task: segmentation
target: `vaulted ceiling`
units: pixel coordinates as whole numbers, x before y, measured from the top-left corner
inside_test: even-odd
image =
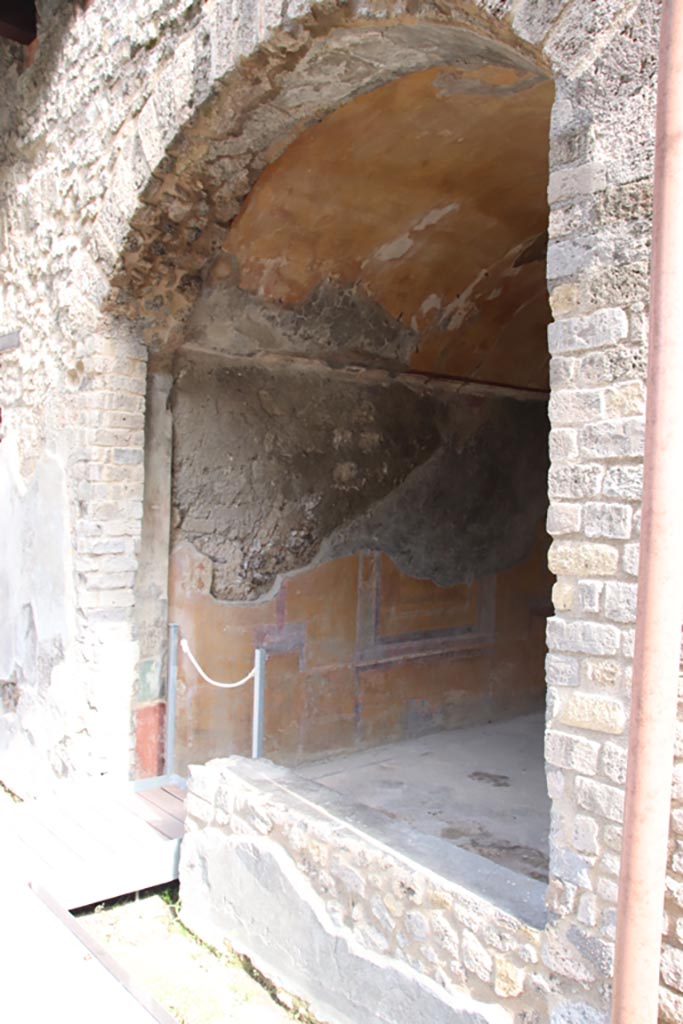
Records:
[[[547,224],[548,127],[553,85],[527,69],[491,64],[471,69],[441,66],[406,75],[352,100],[301,134],[261,175],[227,234],[223,248],[233,262],[231,277],[240,290],[268,305],[303,310],[323,286],[331,303],[343,290],[381,307],[388,318],[413,336],[404,359],[409,369],[540,389],[548,384],[545,328],[550,318],[545,279],[545,243]]]

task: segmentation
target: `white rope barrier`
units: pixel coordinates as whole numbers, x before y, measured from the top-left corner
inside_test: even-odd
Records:
[[[255,676],[255,667],[242,679],[233,683],[226,683],[215,680],[206,674],[197,661],[190,648],[187,640],[184,636],[180,641],[180,647],[183,652],[188,658],[198,673],[207,683],[218,688],[228,689],[240,687],[246,683]]]

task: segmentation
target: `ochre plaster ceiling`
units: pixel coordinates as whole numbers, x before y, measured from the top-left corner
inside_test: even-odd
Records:
[[[223,243],[238,287],[269,305],[301,309],[320,287],[330,285],[359,292],[416,336],[408,367],[424,372],[536,388],[547,387],[546,325],[550,319],[545,279],[545,236],[547,225],[548,134],[553,84],[529,69],[489,64],[473,68],[440,66],[406,75],[353,99],[302,133],[259,177]]]

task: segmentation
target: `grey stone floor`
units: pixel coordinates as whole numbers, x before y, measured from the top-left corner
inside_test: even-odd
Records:
[[[544,717],[542,712],[505,721],[437,733],[302,765],[296,769],[297,773],[401,821],[423,833],[440,838],[543,882],[547,877],[550,804],[546,786],[543,751]]]

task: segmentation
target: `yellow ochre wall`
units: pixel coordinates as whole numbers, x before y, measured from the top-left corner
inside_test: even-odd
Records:
[[[509,570],[449,589],[403,574],[385,554],[364,551],[300,571],[283,580],[276,595],[268,600],[246,603],[221,602],[210,596],[211,562],[185,541],[172,552],[170,576],[170,612],[206,673],[224,682],[241,678],[252,667],[254,646],[267,649],[264,756],[288,765],[330,753],[384,743],[438,729],[510,716],[541,708],[544,698],[545,617],[549,610],[551,578],[547,568],[547,537],[541,528],[531,556]],[[250,753],[252,687],[223,691],[202,682],[182,651],[179,655],[176,769],[233,753]]]

